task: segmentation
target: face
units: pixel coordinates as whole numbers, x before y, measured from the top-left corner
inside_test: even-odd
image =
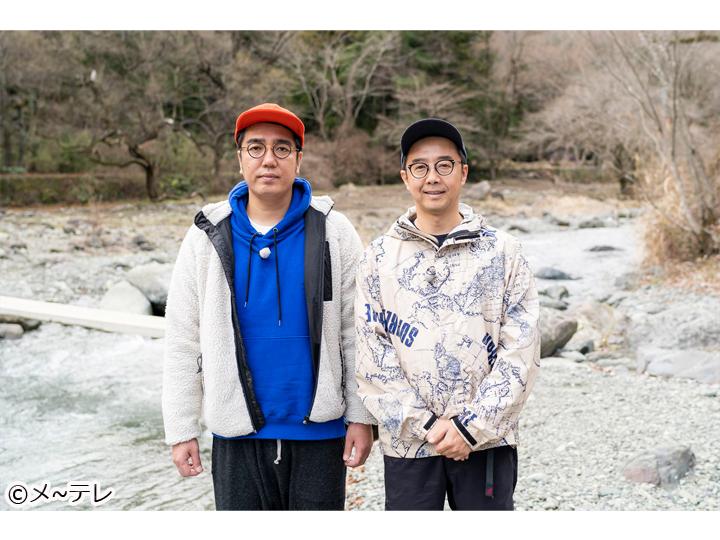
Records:
[[[468,164],[462,164],[460,155],[454,144],[448,139],[437,137],[429,137],[417,141],[409,150],[405,167],[400,173],[402,179],[414,201],[418,214],[427,214],[440,217],[457,214],[461,188],[466,181],[468,172]],[[449,175],[445,176],[440,175],[435,169],[435,163],[442,160],[455,160],[454,167]],[[408,167],[416,163],[426,164],[427,174],[423,179],[414,178]]]
[[[244,135],[238,155],[240,170],[246,181],[251,195],[260,198],[281,198],[291,193],[294,179],[299,173],[302,156],[302,152],[297,152],[293,134],[290,130],[280,125],[269,123],[258,123],[247,128]],[[266,147],[264,155],[259,158],[254,158],[249,155],[247,147],[261,142]],[[272,149],[275,145],[289,145],[292,151],[288,157],[281,159],[275,156]]]

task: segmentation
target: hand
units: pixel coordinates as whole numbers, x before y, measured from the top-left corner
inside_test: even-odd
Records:
[[[343,460],[348,467],[355,467],[364,464],[371,450],[373,441],[371,425],[356,423],[350,423],[347,429],[345,441],[345,446],[343,454]],[[354,456],[351,457],[353,446],[355,450]]]
[[[435,423],[426,436],[426,440],[435,446],[435,450],[440,454],[456,461],[462,461],[468,458],[471,448],[453,426],[451,420],[443,418],[439,418]]]
[[[192,476],[196,476],[201,473],[203,469],[201,464],[199,452],[199,447],[197,439],[193,439],[189,441],[179,443],[172,446],[172,459],[181,476],[185,477]]]

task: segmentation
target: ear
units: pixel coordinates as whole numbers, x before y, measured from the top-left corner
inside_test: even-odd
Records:
[[[409,183],[406,170],[405,169],[401,169],[400,171],[400,175],[403,182],[404,183],[407,190],[410,191]]]
[[[297,153],[297,160],[295,174],[298,175],[299,175],[300,171],[300,167],[303,155],[302,151],[301,151]]]
[[[239,166],[239,173],[242,174],[243,174],[242,160],[241,157],[241,150],[239,150],[237,151],[237,155]]]
[[[469,168],[467,164],[463,164],[462,167],[462,178],[461,185],[465,185],[468,176],[469,170]]]

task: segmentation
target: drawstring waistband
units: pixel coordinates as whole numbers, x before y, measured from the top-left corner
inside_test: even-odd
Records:
[[[277,441],[277,456],[275,460],[274,459],[274,464],[278,465],[280,463],[281,459],[281,441],[279,438]]]
[[[277,302],[278,312],[278,326],[281,326],[282,320],[281,294],[279,272],[279,256],[277,239],[278,227],[273,227],[273,240],[275,264],[276,276]],[[252,253],[253,239],[261,233],[255,232],[251,237],[249,243],[249,251],[247,271],[246,282],[246,293],[244,306],[247,307],[249,299]],[[259,253],[260,257],[267,258],[269,255],[269,248],[264,248]],[[262,252],[266,249],[267,253]]]
[[[493,498],[494,493],[494,480],[493,476],[494,466],[494,450],[490,448],[487,452],[486,463],[486,473],[485,496],[488,497]]]

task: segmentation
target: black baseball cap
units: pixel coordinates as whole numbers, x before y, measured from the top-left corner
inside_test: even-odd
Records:
[[[467,152],[465,148],[461,134],[454,125],[444,120],[436,118],[427,118],[415,122],[406,129],[401,138],[401,166],[404,166],[409,151],[413,144],[419,140],[428,137],[434,136],[446,138],[453,142],[461,156],[463,162],[467,162]]]

